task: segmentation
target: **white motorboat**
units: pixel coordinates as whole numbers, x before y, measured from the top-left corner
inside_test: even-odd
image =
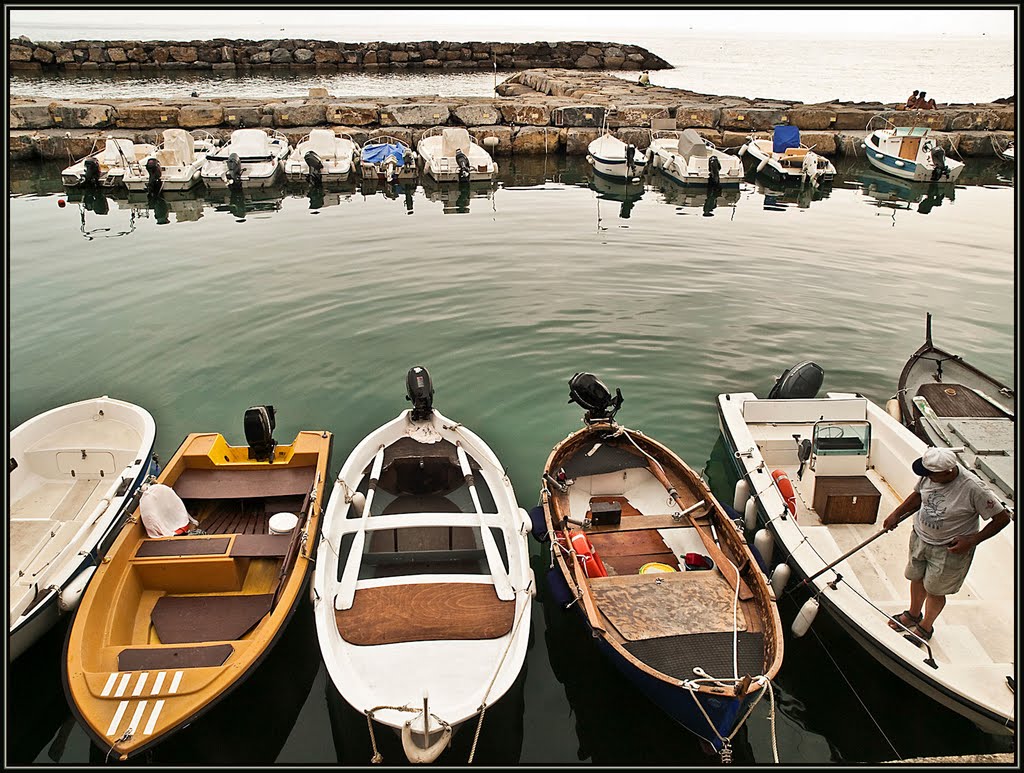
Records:
[[[1010,142],[1003,150],[996,149],[997,155],[1004,160],[1012,163],[1015,162],[1015,146],[1014,142]]]
[[[738,155],[753,166],[756,172],[765,175],[774,182],[803,184],[809,182],[818,185],[831,183],[837,171],[831,161],[801,143],[799,129],[789,125],[776,125],[771,138],[759,138],[751,135],[745,144],[740,147]]]
[[[862,143],[868,161],[872,166],[884,172],[907,180],[920,181],[951,182],[957,180],[964,168],[964,163],[947,157],[929,127],[892,127],[873,130]]]
[[[233,131],[228,142],[214,153],[208,155],[201,171],[202,180],[210,189],[243,188],[258,188],[270,186],[277,182],[284,160],[289,155],[290,145],[286,137],[275,129],[270,133],[261,129],[238,129]]]
[[[347,181],[351,172],[354,158],[358,155],[357,145],[348,134],[330,129],[312,129],[292,150],[285,162],[285,173],[290,181],[308,180],[312,184]]]
[[[734,503],[752,529],[755,519],[765,526],[754,538],[766,563],[776,564],[771,576],[777,595],[800,589],[794,581],[784,590],[790,571],[804,578],[800,585],[811,592],[793,624],[795,636],[805,633],[819,607],[827,611],[850,636],[888,670],[933,699],[968,718],[988,732],[1006,735],[1015,731],[1014,697],[1016,606],[1011,576],[1016,554],[1013,528],[1006,528],[982,544],[961,591],[949,598],[928,642],[907,630],[893,630],[888,623],[909,605],[910,584],[905,578],[910,523],[885,533],[881,523],[910,494],[919,479],[911,467],[928,446],[892,416],[862,396],[850,393],[828,393],[827,397],[786,397],[779,384],[801,382],[803,365],[785,372],[767,400],[748,392],[718,395],[719,426],[739,476]]]
[[[681,185],[709,185],[713,187],[738,187],[744,175],[743,164],[737,156],[728,154],[718,149],[714,144],[700,135],[696,130],[689,128],[681,132],[674,130],[652,130],[651,142],[646,155],[647,163]]]
[[[187,131],[179,128],[171,128],[163,131],[161,144],[149,156],[137,163],[130,164],[124,172],[123,181],[129,191],[148,191],[155,194],[165,192],[189,190],[199,182],[202,167],[208,155],[216,151],[221,143],[206,130]]]
[[[417,176],[417,159],[415,151],[405,142],[390,135],[381,135],[368,140],[359,151],[359,168],[361,176],[364,180],[376,180],[386,182],[414,180]]]
[[[31,418],[11,431],[9,455],[9,659],[13,661],[66,614],[75,610],[87,585],[134,504],[133,497],[149,473],[156,433],[155,420],[146,410],[136,405],[104,396],[57,407]]]
[[[593,166],[595,173],[613,179],[624,179],[637,182],[646,167],[646,155],[633,145],[622,141],[607,131],[588,145],[587,161]]]
[[[467,129],[460,127],[435,127],[426,132],[417,143],[416,150],[424,170],[438,182],[456,181],[469,182],[494,179],[497,173],[497,165],[487,151],[472,140]]]
[[[366,717],[375,751],[374,733],[386,728],[401,735],[403,748],[410,762],[430,762],[438,757],[462,724],[478,718],[467,732],[477,732],[487,710],[507,692],[520,674],[527,650],[535,585],[529,562],[530,517],[519,505],[501,462],[483,440],[460,423],[444,417],[432,407],[433,388],[426,370],[416,367],[407,376],[408,396],[414,406],[366,436],[353,450],[338,475],[324,515],[312,589],[317,634],[329,676],[343,699]]]
[[[62,170],[61,177],[63,185],[69,187],[115,187],[122,184],[122,179],[129,166],[138,166],[147,158],[157,150],[155,145],[148,143],[136,143],[132,138],[108,137],[102,150],[93,152]]]

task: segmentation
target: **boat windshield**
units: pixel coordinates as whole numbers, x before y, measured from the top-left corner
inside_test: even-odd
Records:
[[[927,135],[930,130],[928,127],[896,127],[893,136],[898,137],[922,137]]]
[[[813,433],[813,445],[814,453],[818,456],[866,456],[870,450],[871,430],[870,422],[850,422],[820,421],[815,423]]]

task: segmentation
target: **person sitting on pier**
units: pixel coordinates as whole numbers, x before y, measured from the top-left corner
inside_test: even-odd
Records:
[[[905,109],[912,109],[916,107],[919,96],[919,92],[916,88],[910,97],[906,101],[905,105]]]
[[[934,99],[926,99],[926,91],[921,91],[916,105],[916,109],[928,110],[932,110],[936,109],[936,103]]]
[[[638,84],[645,87],[650,86],[649,72],[648,70],[644,70],[639,77]]]

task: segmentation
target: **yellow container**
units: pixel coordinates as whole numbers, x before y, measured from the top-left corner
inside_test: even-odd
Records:
[[[642,574],[668,573],[677,571],[673,567],[667,564],[659,562],[650,562],[640,566],[639,573]]]

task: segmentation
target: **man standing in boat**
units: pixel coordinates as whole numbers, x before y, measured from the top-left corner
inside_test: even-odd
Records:
[[[910,607],[888,622],[890,627],[897,631],[910,630],[908,638],[918,643],[929,640],[933,634],[935,621],[945,605],[947,596],[957,593],[965,580],[977,545],[994,536],[1012,520],[998,499],[976,477],[961,469],[954,451],[946,448],[929,448],[913,464],[913,471],[921,477],[913,491],[883,522],[884,529],[889,532],[913,512],[914,518],[905,577],[910,581]],[[978,517],[988,521],[979,532]]]

